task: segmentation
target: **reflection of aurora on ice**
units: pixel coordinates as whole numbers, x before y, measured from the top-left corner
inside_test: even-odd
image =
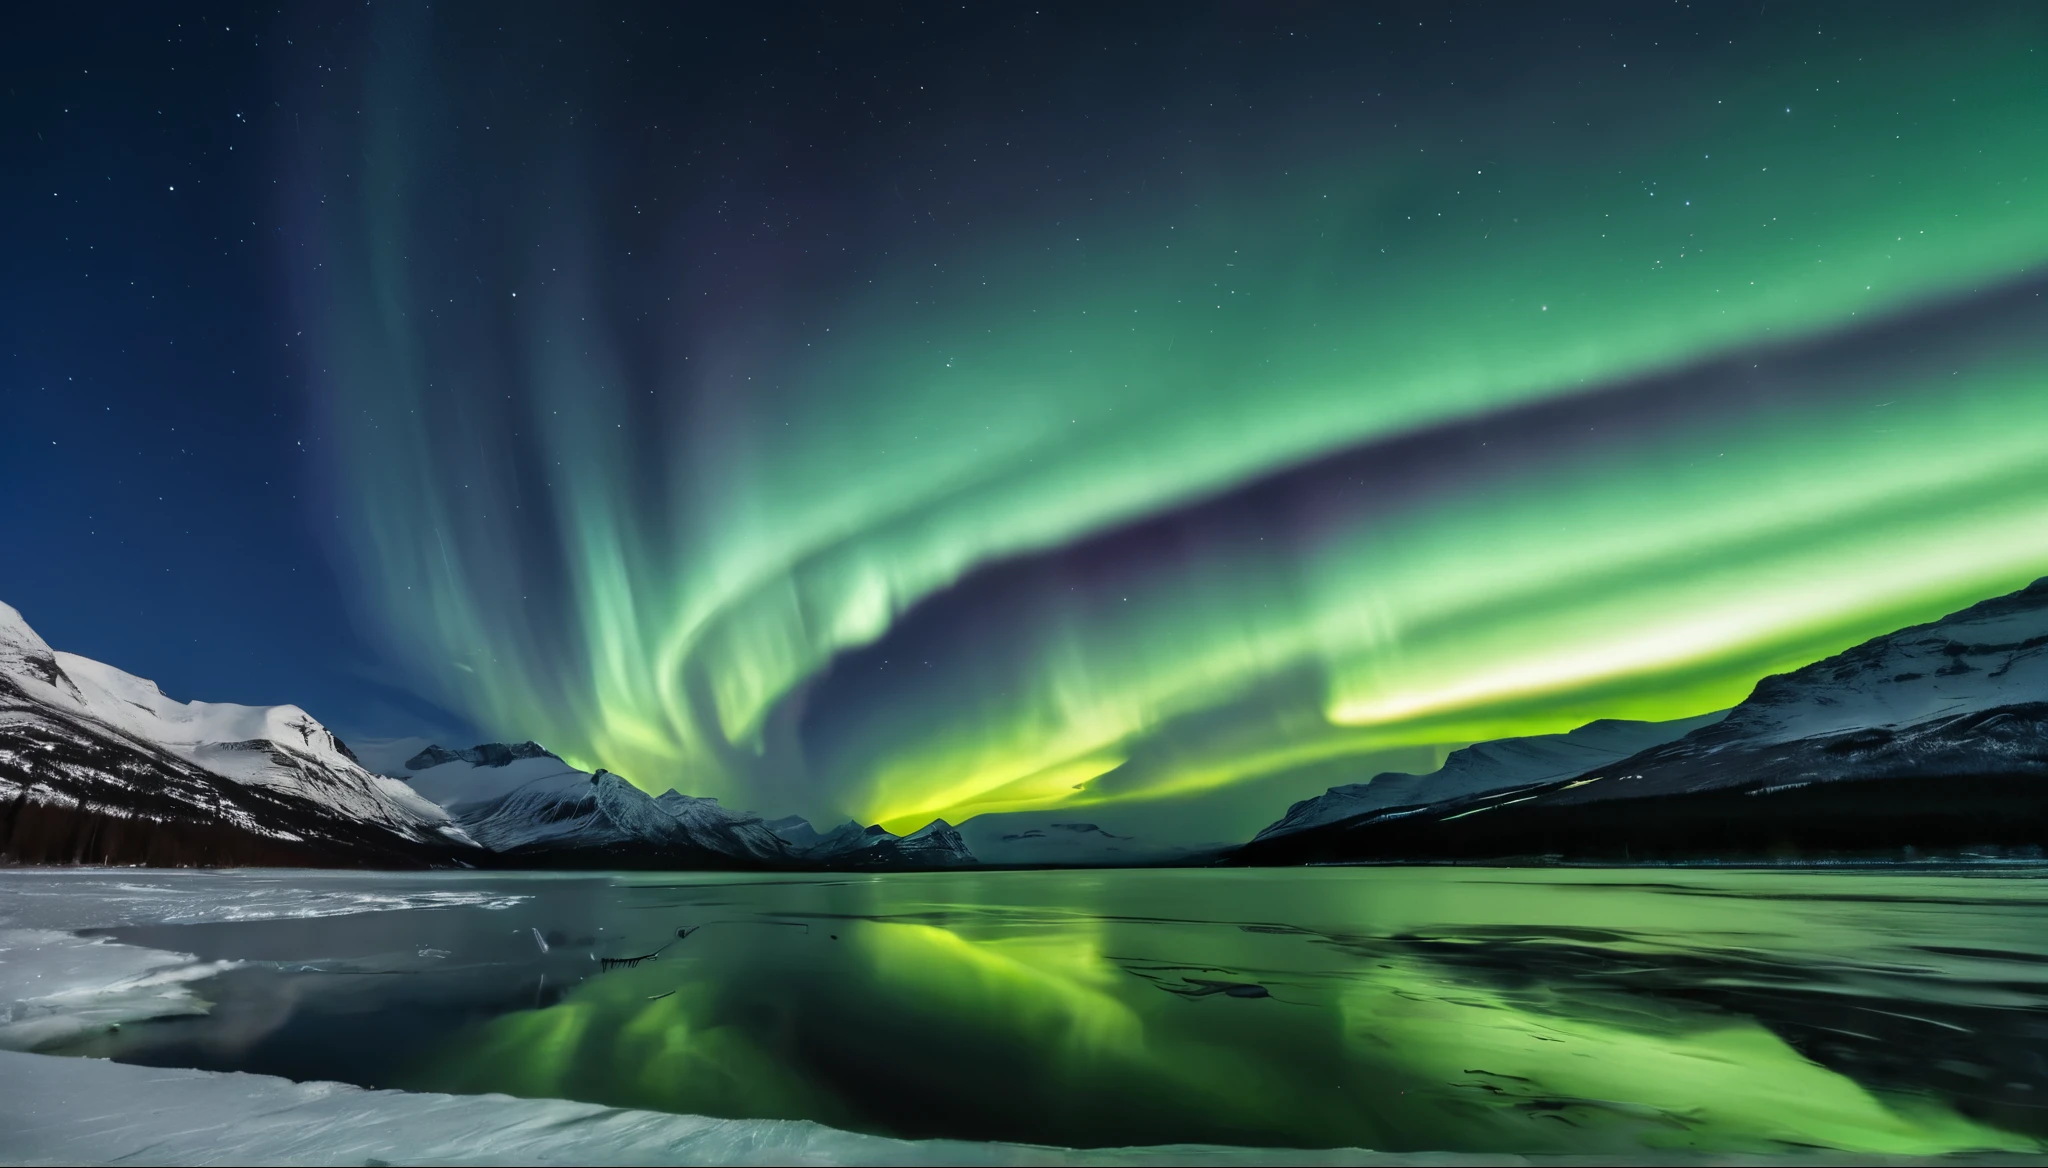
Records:
[[[676,969],[583,986],[554,1007],[502,1017],[451,1063],[462,1089],[578,1097],[734,1115],[822,1118],[838,1126],[873,1127],[872,1094],[897,1091],[922,1101],[911,1113],[895,1108],[878,1130],[913,1137],[975,1135],[1087,1145],[1168,1142],[1196,1129],[1205,1143],[1617,1153],[1643,1148],[1765,1151],[1803,1144],[1877,1153],[1930,1154],[1962,1148],[2036,1149],[2036,1140],[1970,1119],[1912,1089],[1874,1090],[1811,1059],[1757,1019],[1687,1000],[1699,987],[1669,983],[1667,998],[1624,976],[1602,981],[1531,978],[1531,956],[1549,930],[1445,929],[1464,960],[1440,961],[1413,940],[1332,938],[1315,933],[1060,921],[1024,910],[1009,918],[935,926],[903,922],[848,922],[846,965],[754,988],[723,970],[652,1003],[648,987],[675,979]],[[1187,1004],[1153,991],[1105,952],[1165,942],[1194,976],[1263,977],[1279,1002],[1213,1004],[1233,1013],[1193,1017]],[[831,1028],[848,1048],[799,1067],[777,1059],[775,1034],[739,1019],[816,998],[841,999],[825,1010],[788,1009],[785,1026]],[[1672,950],[1655,934],[1614,933],[1587,947],[1625,969],[1678,957],[1701,941],[1691,933]],[[1482,880],[1426,879],[1454,900],[1503,895]],[[1769,978],[1792,954],[1757,963],[1731,960],[1712,974]],[[1723,907],[1723,926],[1756,935],[1753,905],[1740,898]],[[1473,959],[1490,931],[1519,933],[1493,952],[1494,970]],[[1853,930],[1837,930],[1800,957],[1819,958],[1828,943],[1863,944]],[[1568,927],[1555,945],[1584,955]],[[1598,900],[1638,897],[1649,907],[1662,896],[1621,892]]]
[[[377,57],[362,93],[338,86],[337,164],[369,175],[323,185],[315,314],[350,535],[376,618],[429,684],[502,737],[535,737],[586,765],[764,810],[907,827],[1009,808],[1119,807],[1271,783],[1203,839],[1242,838],[1298,799],[1453,742],[1566,729],[1596,717],[1670,718],[1729,706],[1762,674],[2014,588],[2048,570],[2048,411],[2037,292],[2048,239],[2038,14],[1985,10],[1967,21],[1780,42],[1742,36],[1647,88],[1518,54],[1517,101],[1464,105],[1361,93],[1366,122],[1330,113],[1283,85],[1256,107],[1301,132],[1284,153],[1254,133],[1129,179],[1115,167],[1019,208],[987,190],[949,234],[875,223],[856,275],[790,258],[823,237],[720,234],[730,191],[663,187],[676,218],[638,214],[657,178],[613,175],[577,151],[642,158],[554,137],[558,69],[507,88],[466,62]],[[478,140],[425,77],[508,96],[491,117],[532,129]],[[1099,148],[1158,130],[1142,110],[1107,110],[1073,141],[1090,161],[1149,153]],[[802,177],[752,193],[808,206]],[[921,185],[947,164],[921,155],[901,162]],[[1350,83],[1307,70],[1299,84],[1320,94]],[[1590,127],[1580,103],[1633,112]]]
[[[470,876],[457,879],[475,907],[235,924],[115,929],[115,940],[231,961],[259,951],[285,964],[244,963],[192,988],[219,1005],[207,1019],[136,1025],[64,1048],[150,1062],[401,1085],[414,1091],[500,1092],[723,1117],[801,1119],[885,1135],[1101,1146],[1167,1143],[1625,1154],[1640,1150],[1767,1151],[1802,1145],[1909,1156],[1961,1149],[2037,1150],[2047,1133],[2022,1089],[2044,1037],[2034,1016],[2048,997],[2035,881],[1962,876],[1662,871],[1651,885],[1628,873],[1435,869],[906,875],[854,880]],[[332,877],[328,897],[362,880],[395,904],[432,877]],[[604,972],[594,957],[647,954],[683,923],[702,926],[650,960]],[[1268,998],[1179,991],[1217,984],[1262,987]]]

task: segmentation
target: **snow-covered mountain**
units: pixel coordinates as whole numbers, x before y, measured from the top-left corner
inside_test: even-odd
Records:
[[[979,860],[956,829],[941,818],[901,837],[877,825],[863,827],[851,819],[823,834],[799,816],[789,816],[766,824],[803,862],[834,868],[891,868],[914,869],[947,868],[978,864]]]
[[[1767,678],[1734,710],[1666,723],[1599,721],[1565,734],[1483,742],[1454,753],[1437,773],[1387,773],[1298,803],[1236,855],[1246,863],[1560,855],[1586,859],[1771,855],[1871,855],[1978,847],[2035,849],[2048,845],[2048,580],[1927,624],[1898,631],[1788,674]],[[772,822],[672,790],[654,798],[613,773],[580,771],[533,743],[421,748],[393,776],[369,771],[339,739],[299,707],[175,701],[150,682],[96,661],[52,650],[13,609],[0,603],[0,863],[305,864],[391,867],[443,864],[634,867],[941,868],[978,864],[1100,865],[1161,860],[1132,833],[1062,818],[1024,824],[987,816],[958,830],[940,819],[904,836],[849,821],[823,834],[796,816]]]
[[[1628,795],[1743,785],[1762,778],[1774,783],[1933,774],[2048,773],[2048,577],[2018,592],[1983,602],[1937,621],[1887,634],[1794,672],[1767,678],[1721,723],[1628,761]]]
[[[534,742],[514,744],[489,743],[458,751],[430,745],[406,763],[412,788],[444,810],[476,840],[509,862],[590,867],[793,867],[792,851],[755,816],[726,810],[714,799],[685,796],[672,789],[656,799],[610,771],[579,771]]]
[[[517,761],[556,757],[537,743],[530,740],[516,744],[486,743],[461,750],[454,750],[435,744],[427,743],[402,764],[406,773],[394,777],[408,777],[411,773],[454,762],[466,763],[473,767],[502,767]]]
[[[1720,721],[1729,714],[1725,710],[1673,721],[1596,720],[1567,733],[1502,739],[1477,743],[1449,754],[1440,770],[1423,774],[1384,772],[1365,782],[1331,788],[1324,795],[1294,803],[1286,815],[1257,834],[1261,840],[1349,820],[1381,810],[1434,804],[1557,779],[1571,778]]]
[[[1559,854],[1576,858],[1671,858],[1748,855],[1873,855],[1994,850],[2036,854],[2048,841],[2048,579],[1931,622],[1884,635],[1799,670],[1766,678],[1727,715],[1616,759],[1443,799],[1373,809],[1284,830],[1284,819],[1239,853],[1245,862]]]
[[[866,829],[851,818],[828,832],[821,833],[802,816],[791,815],[777,819],[765,821],[764,825],[797,854],[808,854],[818,850],[841,851]]]
[[[736,859],[748,859],[782,866],[790,859],[790,852],[782,840],[768,828],[760,815],[724,808],[716,798],[684,795],[671,788],[655,800],[658,806],[708,847]]]
[[[849,854],[836,858],[839,862],[862,866],[931,868],[954,867],[978,864],[977,860],[957,829],[942,819],[938,819],[900,838],[873,825],[864,832],[861,846]]]
[[[12,607],[0,603],[0,857],[17,862],[197,864],[306,863],[385,866],[467,862],[481,852],[447,814],[403,783],[365,770],[339,739],[297,705],[257,706],[172,700],[153,683],[94,660],[52,650]]]
[[[939,821],[905,837],[856,825],[794,848],[757,816],[672,790],[653,798],[616,774],[578,770],[535,743],[488,743],[458,750],[427,743],[390,774],[373,773],[328,729],[299,707],[175,701],[150,682],[97,661],[52,650],[12,608],[0,603],[0,862],[228,866],[253,864],[392,867],[433,865],[666,868],[943,867],[975,862],[956,830]]]

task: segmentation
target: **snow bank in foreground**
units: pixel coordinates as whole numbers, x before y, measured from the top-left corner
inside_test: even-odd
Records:
[[[234,1163],[306,1164],[421,1163],[470,1164],[912,1164],[1006,1165],[1125,1164],[1367,1164],[1415,1161],[1353,1150],[1281,1152],[1184,1146],[1090,1152],[958,1141],[905,1141],[850,1133],[799,1120],[728,1120],[619,1109],[568,1101],[376,1091],[330,1083],[296,1083],[276,1077],[140,1067],[102,1061],[0,1052],[0,1161],[19,1163],[106,1163],[132,1159],[153,1164]],[[1514,1163],[1511,1157],[1434,1157],[1432,1163]]]
[[[140,1162],[154,1164],[448,1164],[1137,1165],[1457,1165],[1641,1163],[1612,1157],[1525,1157],[1499,1154],[1379,1153],[1357,1149],[1277,1150],[1187,1145],[1089,1150],[947,1140],[909,1141],[846,1132],[805,1121],[720,1119],[621,1109],[568,1101],[377,1091],[330,1083],[299,1083],[268,1076],[131,1066],[96,1060],[0,1052],[0,1162],[22,1164]],[[1849,1156],[1829,1152],[1703,1157],[1675,1150],[1656,1162],[1770,1164],[2025,1163],[2022,1158]]]

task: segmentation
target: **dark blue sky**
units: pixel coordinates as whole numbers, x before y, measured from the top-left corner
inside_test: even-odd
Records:
[[[419,719],[450,722],[393,687],[344,609],[308,471],[320,435],[308,432],[283,268],[292,127],[288,74],[324,66],[319,50],[234,6],[138,6],[118,15],[77,5],[16,9],[0,48],[5,94],[0,295],[0,594],[56,647],[101,659],[155,680],[176,698],[302,704],[343,731],[400,732]]]
[[[1615,341],[1636,356],[1548,386],[1547,393],[1825,328],[1873,326],[1861,293],[1888,286],[1892,311],[1997,288],[2033,255],[2040,9],[1986,5],[1965,21],[1912,6],[1177,4],[623,6],[595,14],[520,4],[42,7],[11,14],[0,79],[0,594],[54,644],[157,680],[175,698],[301,704],[346,736],[536,737],[655,782],[672,770],[702,791],[745,789],[755,723],[874,728],[903,712],[931,717],[859,767],[949,769],[946,741],[1051,743],[1015,692],[1167,693],[1181,665],[1145,672],[1150,633],[1087,631],[1102,660],[1036,674],[1049,633],[1023,632],[986,716],[880,687],[812,684],[839,663],[939,660],[920,643],[965,644],[931,596],[1002,556],[1088,546],[1114,520],[1160,516],[1437,407],[1403,369],[1544,368]],[[1234,661],[1245,554],[1233,549],[1160,585],[1191,616],[1166,642]],[[1535,287],[1579,289],[1584,344],[1505,324]],[[1940,229],[1880,280],[1823,287],[1813,262],[1878,264],[1923,221]],[[1726,326],[1719,284],[1663,280],[1681,260],[1777,299]],[[2031,577],[2027,549],[1940,586],[1971,600]],[[1250,299],[1234,325],[1174,315],[1192,286]],[[1052,304],[1158,315],[1157,335],[1059,319]],[[1443,408],[1477,414],[1537,391],[1505,374]],[[807,798],[831,733],[819,729],[776,779]],[[967,627],[1033,630],[1017,605],[956,602]],[[1839,481],[1881,492],[1886,458],[1843,453]],[[1293,667],[1214,683],[1275,690],[1309,710]],[[1505,594],[1459,619],[1475,629],[1503,611],[1536,630],[1542,614]],[[1301,340],[1328,311],[1357,331],[1346,354]],[[1803,424],[1759,466],[1818,467]],[[969,694],[995,652],[973,653],[932,692]],[[1936,601],[1901,591],[1856,610],[1905,617]],[[1928,440],[1972,472],[1980,442]],[[1370,596],[1394,576],[1381,568],[1331,596]],[[1180,563],[1141,540],[1124,557],[1149,567]],[[687,673],[696,689],[686,712],[660,686]],[[863,650],[879,602],[894,631]],[[1988,481],[1972,499],[2006,502],[2013,488]],[[1558,721],[1611,710],[1565,703]]]
[[[291,296],[309,240],[294,237],[293,199],[333,178],[321,120],[347,114],[377,36],[371,10],[356,4],[288,8],[173,3],[115,12],[71,5],[19,9],[0,45],[7,164],[0,181],[0,529],[0,595],[53,644],[152,678],[177,698],[301,704],[346,734],[470,734],[463,718],[416,697],[338,581],[351,578],[334,501],[318,502],[327,447],[302,386],[318,373]],[[440,47],[484,75],[569,40],[566,60],[631,59],[656,44],[660,77],[611,77],[592,135],[680,107],[697,115],[692,153],[740,160],[738,186],[707,199],[705,256],[732,251],[720,230],[758,251],[754,218],[790,215],[789,182],[819,191],[810,208],[823,223],[864,197],[899,219],[903,199],[935,198],[906,158],[933,133],[924,79],[940,67],[993,118],[1033,85],[1042,88],[1012,127],[1057,140],[1087,126],[1102,102],[1127,104],[1162,76],[1206,76],[1219,57],[1162,58],[1145,77],[1090,56],[1131,29],[1180,29],[1163,15],[1013,7],[975,16],[940,5],[829,15],[798,6],[704,11],[686,23],[658,5],[633,11],[631,28],[582,20],[558,29],[544,10],[495,19],[488,5],[453,18],[474,35]],[[1196,42],[1256,51],[1232,70],[1298,44],[1254,7],[1224,12]],[[488,84],[423,121],[494,107],[501,95]],[[786,181],[783,148],[817,156],[816,173]],[[608,180],[623,184],[640,164],[614,154]],[[857,177],[893,166],[892,176],[862,196]],[[983,201],[1025,198],[1006,186],[978,192]],[[791,83],[819,76],[803,109]],[[1213,133],[1235,140],[1246,127],[1226,121]],[[753,292],[746,269],[728,281]]]

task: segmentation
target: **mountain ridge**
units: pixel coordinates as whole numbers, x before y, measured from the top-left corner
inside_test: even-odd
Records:
[[[1590,861],[1796,855],[1883,858],[1927,853],[2036,854],[2048,840],[2048,578],[1931,621],[1895,630],[1793,671],[1767,677],[1725,715],[1622,758],[1569,775],[1555,775],[1380,808],[1291,832],[1268,828],[1235,855],[1234,863],[1285,863],[1549,856]]]
[[[670,788],[656,797],[610,771],[582,772],[534,741],[423,746],[391,775],[371,772],[339,737],[300,707],[176,701],[147,679],[48,646],[13,608],[0,603],[0,862],[199,865],[490,866],[827,870],[1117,865],[1209,861],[1214,852],[1152,858],[1150,845],[1092,823],[1000,817],[962,829],[939,819],[903,836],[850,820],[822,833],[796,815],[773,820]],[[1968,847],[2039,852],[2048,828],[2048,577],[1938,619],[1878,636],[1813,664],[1763,679],[1732,709],[1661,723],[1597,720],[1566,733],[1471,743],[1430,774],[1388,772],[1300,801],[1221,862],[1246,864],[1554,857],[1592,862],[1758,856],[1889,857]]]
[[[401,782],[366,771],[339,738],[299,707],[176,701],[152,682],[96,661],[51,649],[14,608],[0,603],[0,857],[16,862],[155,863],[306,863],[401,866],[465,863],[482,852],[444,813]]]
[[[13,607],[0,604],[0,862],[79,864],[740,869],[816,869],[831,866],[917,868],[975,863],[957,831],[941,821],[902,837],[874,828],[835,832],[822,847],[792,847],[756,815],[673,790],[653,797],[615,773],[579,771],[536,742],[488,742],[457,750],[429,742],[388,775],[370,771],[342,739],[297,705],[253,706],[172,699],[153,682],[98,661],[52,649]]]

